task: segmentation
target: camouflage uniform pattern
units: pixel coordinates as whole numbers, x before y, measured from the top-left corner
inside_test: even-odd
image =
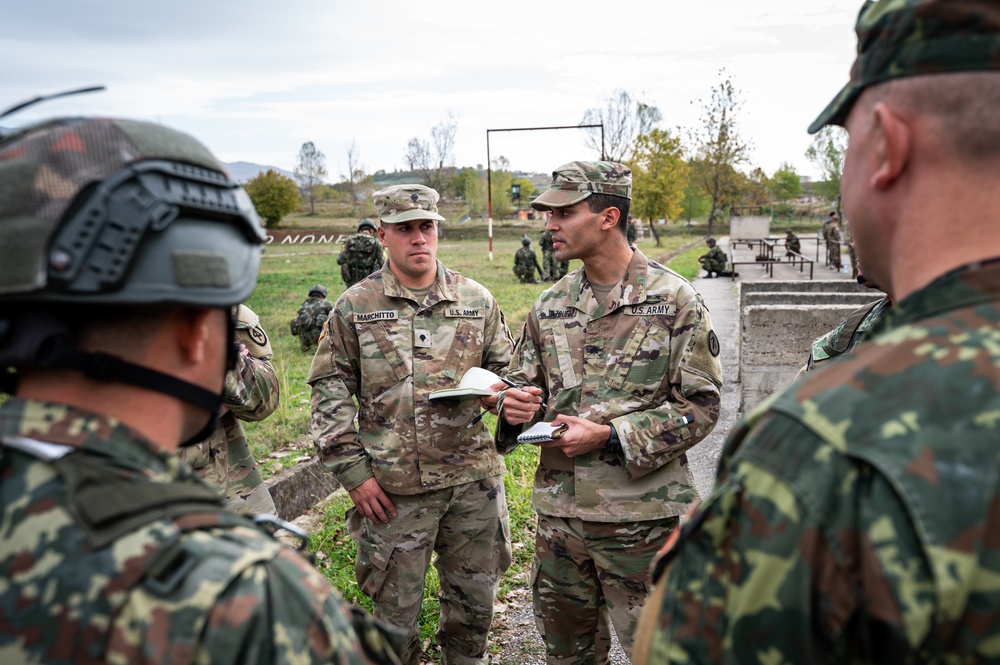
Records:
[[[543,269],[538,263],[536,255],[530,246],[524,246],[516,252],[513,271],[521,283],[535,283],[535,271],[537,270],[540,275],[544,275]]]
[[[361,232],[350,235],[345,242],[343,250],[338,256],[337,262],[341,267],[341,273],[345,286],[349,287],[382,268],[383,264],[383,253],[382,246],[378,238]]]
[[[635,247],[638,236],[638,223],[635,219],[631,219],[627,222],[626,231],[626,238],[628,243],[631,247]]]
[[[708,252],[699,257],[703,269],[711,273],[712,272],[718,273],[726,269],[727,259],[725,252],[716,245],[710,248]]]
[[[593,604],[594,581],[572,580],[566,549],[542,540],[565,522],[576,531],[610,534],[637,545],[628,555],[611,550],[598,564],[606,565],[599,576],[602,586],[615,586],[622,605],[611,608],[620,641],[627,646],[643,599],[653,551],[697,494],[684,454],[710,432],[719,416],[721,377],[718,342],[701,297],[686,280],[635,250],[623,281],[599,304],[583,271],[578,269],[542,293],[533,306],[515,350],[508,377],[516,384],[542,387],[547,421],[559,413],[579,416],[600,424],[614,424],[623,447],[619,454],[601,450],[570,459],[557,448],[542,448],[533,491],[533,507],[540,514],[535,563],[536,612],[547,615],[542,628],[550,655],[585,658],[601,645],[598,636],[607,630],[607,617],[601,612],[602,631],[581,636],[578,629],[589,620],[579,613]],[[511,451],[523,426],[510,426],[501,420],[496,437],[498,450]],[[547,603],[549,609],[541,613],[539,603]],[[637,573],[626,582],[625,571]]]
[[[685,525],[679,542],[656,567],[663,598],[648,605],[653,636],[645,663],[734,662],[996,662],[1000,625],[992,619],[1000,609],[1000,592],[989,581],[1000,575],[1000,545],[993,541],[1000,523],[996,415],[1000,410],[1000,358],[996,352],[1000,313],[1000,265],[995,263],[955,272],[908,296],[872,332],[876,337],[762,405],[732,431],[720,462],[718,481],[710,499]]]
[[[885,316],[890,312],[892,305],[888,295],[879,300],[861,307],[856,310],[836,328],[814,340],[807,363],[795,377],[798,378],[833,359],[850,352],[859,344],[866,339],[870,330]]]
[[[575,161],[562,165],[554,170],[548,189],[531,202],[533,209],[545,211],[553,207],[562,207],[575,204],[595,193],[611,195],[631,199],[632,193],[632,183],[631,172],[627,166],[615,162],[605,161]]]
[[[483,662],[497,584],[510,559],[509,528],[501,475],[506,470],[483,421],[469,426],[480,410],[478,400],[429,400],[430,392],[456,386],[467,369],[480,366],[502,374],[510,360],[513,341],[497,302],[483,286],[438,264],[436,281],[419,303],[388,269],[345,291],[336,302],[307,378],[312,388],[312,433],[322,459],[343,486],[351,490],[373,475],[401,512],[385,526],[352,515],[349,528],[359,547],[356,569],[360,586],[375,602],[377,616],[410,632],[403,662],[416,663],[421,655],[416,624],[430,553],[436,549],[442,596],[439,638],[447,662]]]
[[[553,236],[551,232],[546,230],[542,232],[540,240],[540,246],[543,258],[542,279],[546,281],[554,281],[560,278],[558,261],[556,261],[553,243]]]
[[[242,304],[237,314],[236,339],[250,354],[239,353],[236,369],[227,372],[224,387],[224,404],[227,410],[219,419],[219,425],[215,432],[205,441],[181,450],[180,455],[203,479],[224,497],[230,510],[250,515],[276,512],[275,504],[261,476],[258,465],[252,454],[241,421],[258,422],[270,416],[278,406],[280,397],[278,380],[270,360],[273,354],[266,334],[260,325],[258,315]]]
[[[839,271],[842,267],[841,254],[839,242],[841,238],[840,231],[836,223],[829,219],[824,225],[822,229],[823,237],[826,242],[827,256],[827,264],[836,267]]]
[[[786,234],[785,246],[787,251],[786,257],[796,258],[792,252],[797,253],[801,253],[801,240],[793,233],[790,232]]]
[[[0,459],[4,479],[0,486],[0,506],[5,533],[0,542],[3,611],[0,623],[0,659],[5,663],[262,663],[397,663],[386,651],[386,641],[370,617],[353,612],[326,580],[302,558],[278,544],[246,519],[215,506],[175,518],[159,518],[103,542],[118,494],[100,494],[111,487],[69,483],[74,474],[60,469],[103,469],[113,475],[112,485],[125,493],[137,487],[164,504],[174,489],[204,485],[178,457],[164,453],[114,421],[60,404],[15,399],[0,406]],[[164,564],[183,556],[183,568],[168,569]]]
[[[309,351],[317,346],[319,338],[330,312],[333,308],[333,303],[324,297],[311,296],[303,302],[298,310],[296,318],[291,322],[291,333],[299,337],[301,351]]]

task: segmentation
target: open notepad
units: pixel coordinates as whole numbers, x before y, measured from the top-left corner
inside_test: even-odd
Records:
[[[518,443],[528,443],[554,440],[559,439],[568,428],[567,423],[556,424],[549,422],[539,422],[527,430],[521,433],[517,438]]]
[[[487,396],[495,394],[488,387],[500,381],[499,376],[492,372],[483,368],[473,367],[466,371],[461,380],[458,387],[435,391],[429,394],[429,399],[433,400],[440,399],[464,399],[477,398],[481,396]]]

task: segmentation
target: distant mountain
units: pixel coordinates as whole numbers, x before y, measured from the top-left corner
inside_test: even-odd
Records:
[[[236,182],[243,184],[255,177],[261,172],[265,172],[270,169],[280,174],[294,179],[293,173],[273,166],[262,165],[241,161],[236,162],[222,162]]]

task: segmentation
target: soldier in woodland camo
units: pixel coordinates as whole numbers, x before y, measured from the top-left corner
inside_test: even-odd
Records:
[[[521,283],[538,283],[534,276],[537,269],[539,275],[544,275],[542,267],[538,263],[537,258],[530,246],[532,241],[525,235],[522,239],[522,248],[518,250],[515,256],[515,263],[513,270]]]
[[[488,663],[487,641],[499,579],[512,560],[503,479],[504,466],[484,422],[476,418],[480,410],[478,400],[430,400],[431,392],[457,386],[467,369],[477,367],[502,373],[509,362],[513,343],[498,303],[481,284],[448,269],[436,259],[438,222],[444,221],[437,210],[438,192],[422,185],[396,185],[374,193],[381,225],[378,233],[389,254],[386,268],[346,290],[337,301],[307,378],[312,388],[312,432],[320,455],[356,504],[347,515],[348,530],[358,546],[355,570],[360,590],[373,600],[376,616],[408,634],[402,662],[415,665],[422,659],[418,625],[426,576],[433,557],[441,584],[439,628],[437,634],[442,663]]]
[[[885,289],[893,304],[868,333],[866,342],[804,377],[757,408],[735,427],[725,444],[712,497],[689,516],[679,538],[656,563],[656,590],[644,608],[633,663],[998,663],[1000,580],[1000,447],[1000,191],[995,187],[1000,168],[1000,3],[983,0],[882,0],[864,4],[857,21],[858,53],[849,83],[810,127],[812,133],[829,124],[844,125],[849,135],[842,182],[842,203],[866,277]]]
[[[157,124],[107,119],[71,118],[31,125],[0,139],[0,386],[15,397],[0,406],[0,580],[0,661],[7,663],[268,663],[398,663],[380,626],[362,612],[349,607],[319,572],[247,518],[226,509],[223,501],[175,453],[209,435],[236,366],[234,331],[239,326],[234,307],[253,292],[265,235],[250,200],[201,143]],[[241,373],[232,380],[250,391],[249,376]],[[238,387],[227,403],[236,407]]]
[[[301,305],[297,313],[296,318],[291,321],[290,326],[291,333],[300,338],[300,351],[307,352],[315,349],[330,312],[333,308],[333,304],[326,298],[327,294],[326,288],[318,284],[311,288],[307,299]]]
[[[532,502],[538,516],[533,574],[533,599],[539,631],[546,643],[547,663],[607,663],[611,641],[609,620],[626,652],[649,585],[649,562],[677,525],[680,516],[697,495],[684,453],[710,433],[719,415],[721,376],[718,341],[701,297],[686,280],[628,246],[625,225],[631,197],[631,173],[625,165],[609,162],[573,162],[555,169],[550,189],[533,201],[534,208],[552,212],[545,226],[553,235],[557,260],[581,259],[584,265],[542,293],[531,310],[511,362],[508,378],[523,388],[501,391],[496,444],[503,453],[513,449],[524,426],[540,420],[569,424],[561,439],[542,443]]]
[[[345,242],[343,251],[338,255],[338,263],[341,267],[341,273],[345,286],[349,287],[383,267],[383,253],[382,246],[376,236],[377,229],[373,221],[366,218],[361,221],[357,228],[357,233],[351,235]]]

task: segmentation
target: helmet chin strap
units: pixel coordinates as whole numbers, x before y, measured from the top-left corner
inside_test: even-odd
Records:
[[[174,397],[207,411],[210,415],[204,427],[179,445],[185,447],[198,443],[209,437],[218,426],[218,415],[223,402],[223,395],[161,372],[123,360],[116,356],[100,352],[85,352],[71,346],[70,335],[61,322],[47,313],[35,312],[18,317],[0,349],[0,366],[62,368],[80,372],[87,378],[95,381],[124,383],[151,390]],[[230,341],[227,351],[227,369],[235,367],[237,347]],[[9,374],[1,387],[6,392],[13,392],[16,387],[16,376]],[[235,321],[230,311],[227,330],[228,340],[234,340]]]

